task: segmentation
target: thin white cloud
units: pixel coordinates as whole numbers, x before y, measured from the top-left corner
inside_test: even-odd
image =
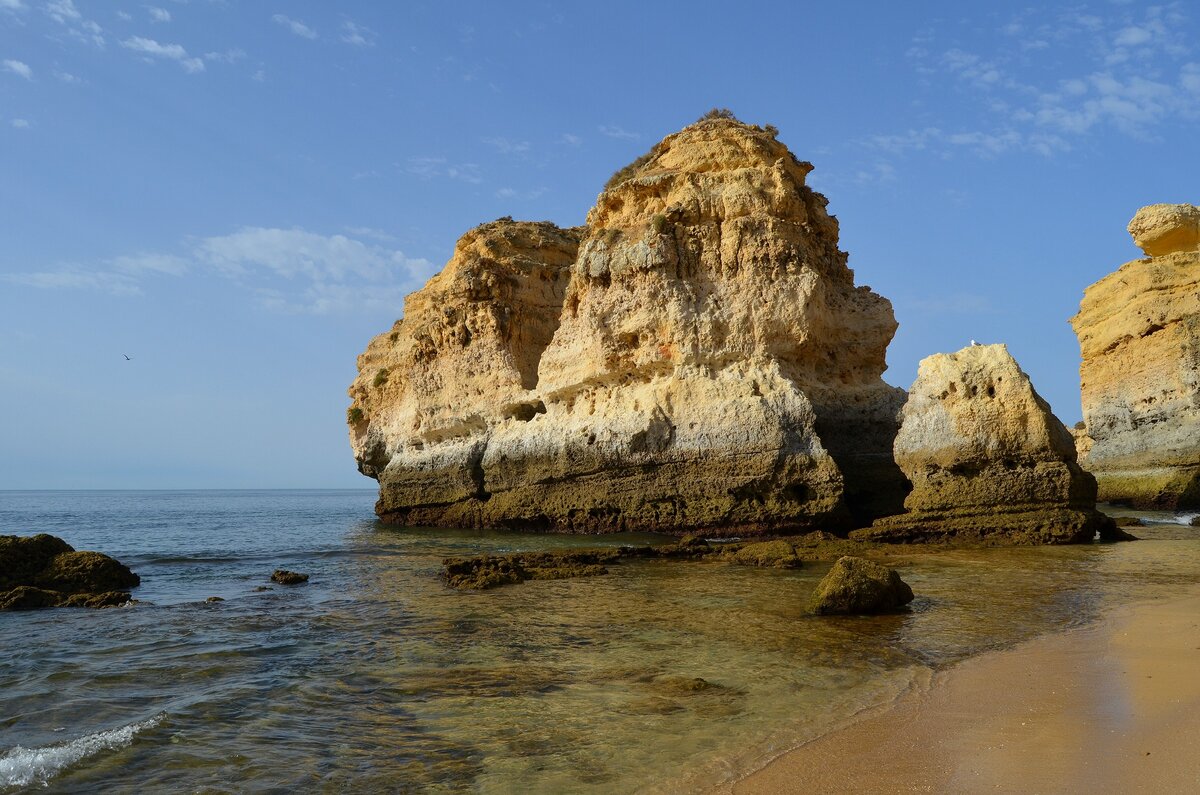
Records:
[[[434,266],[426,260],[406,257],[402,252],[339,235],[326,236],[300,229],[248,227],[233,234],[204,239],[195,247],[195,259],[252,291],[267,308],[277,311],[322,314],[334,312],[385,309],[395,310],[401,304],[403,296],[431,274]]]
[[[1200,118],[1200,72],[1183,3],[1133,5],[1093,13],[1082,7],[1065,10],[1027,8],[999,27],[994,38],[981,37],[972,29],[973,51],[960,46],[938,48],[939,38],[957,42],[964,40],[955,29],[946,35],[942,28],[964,23],[944,22],[919,32],[907,54],[924,87],[945,97],[937,106],[952,107],[955,94],[959,99],[953,126],[946,120],[920,129],[870,136],[861,141],[871,148],[897,154],[922,151],[942,158],[966,151],[988,158],[1019,150],[1048,155],[1072,149],[1076,139],[1110,130],[1137,139],[1152,139],[1160,126],[1182,119]]]
[[[236,63],[246,57],[246,53],[242,50],[238,49],[229,49],[221,52],[208,52],[203,55],[203,59],[206,61],[230,64]]]
[[[157,7],[148,7],[147,11],[150,17],[151,21],[158,23],[170,22],[172,17],[169,11],[165,9]]]
[[[103,261],[97,269],[74,266],[39,272],[0,274],[0,282],[41,289],[68,289],[91,290],[122,296],[139,295],[152,278],[202,278],[209,274],[228,280],[270,310],[293,313],[327,314],[336,312],[397,311],[402,305],[403,297],[424,282],[435,269],[428,260],[406,257],[401,251],[342,235],[323,235],[300,229],[247,227],[231,234],[193,240],[186,255],[145,253]],[[368,230],[381,239],[387,236],[365,228],[357,228],[365,237]]]
[[[346,232],[357,237],[364,237],[373,239],[384,242],[394,242],[396,237],[384,231],[370,227],[362,226],[352,226],[344,228]]]
[[[149,273],[154,273],[180,276],[187,272],[189,268],[187,260],[181,257],[165,254],[144,253],[132,256],[119,256],[111,261],[112,268],[118,273],[131,276]]]
[[[116,13],[119,18],[124,21],[132,21],[133,19],[132,15],[127,12],[119,10]]]
[[[52,0],[45,5],[45,11],[52,19],[61,24],[67,24],[78,21],[82,19],[82,15],[75,6],[73,0]]]
[[[14,118],[10,123],[13,128],[20,129],[27,129],[30,127],[30,123],[28,120],[21,118]]]
[[[561,137],[562,142],[575,147],[579,146],[583,143],[583,139],[580,136],[569,133],[564,133]]]
[[[0,9],[7,11],[13,11],[13,12],[26,10],[22,0],[0,0]]]
[[[356,23],[350,20],[345,20],[341,27],[341,40],[345,43],[360,47],[367,47],[374,46],[376,39],[376,34],[370,29],[365,26]]]
[[[185,48],[177,44],[163,44],[152,39],[134,36],[120,43],[124,48],[150,56],[176,61],[189,73],[196,73],[204,71],[205,67],[202,59],[189,56]]]
[[[73,74],[56,70],[53,73],[54,77],[61,82],[68,84],[80,84],[83,82],[81,78]]]
[[[495,193],[495,197],[499,199],[506,200],[514,199],[517,200],[532,200],[540,197],[547,192],[547,188],[543,187],[536,188],[526,191],[520,191],[516,189],[508,187],[499,188]]]
[[[82,42],[91,44],[101,48],[105,47],[104,29],[97,23],[84,17],[72,0],[51,0],[43,6],[44,12],[53,20],[65,28],[68,36]]]
[[[33,72],[31,67],[21,61],[12,59],[6,59],[2,62],[3,70],[15,74],[27,80],[33,81]]]
[[[295,35],[309,39],[315,39],[319,36],[316,31],[300,21],[292,19],[282,14],[274,14],[271,20],[288,30]]]
[[[481,139],[482,142],[493,147],[499,152],[506,155],[525,154],[530,150],[531,146],[528,141],[519,141],[501,137],[487,137]]]
[[[629,140],[635,140],[641,137],[639,133],[627,131],[619,126],[613,125],[601,125],[597,130],[602,134],[611,138]]]
[[[0,274],[0,282],[41,289],[80,289],[93,290],[118,295],[138,295],[141,291],[136,280],[129,276],[110,272],[85,270],[76,268],[71,268],[56,271]]]
[[[413,157],[408,159],[405,169],[408,173],[427,179],[439,177],[475,184],[483,182],[477,163],[463,163],[451,164],[443,157]]]

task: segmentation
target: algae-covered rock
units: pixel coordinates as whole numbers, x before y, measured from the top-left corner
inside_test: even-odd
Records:
[[[69,551],[56,556],[37,578],[37,584],[43,588],[73,593],[81,592],[98,593],[116,591],[140,585],[140,578],[125,566],[109,556],[89,551]]]
[[[845,556],[838,560],[830,571],[820,582],[809,603],[810,611],[819,615],[880,613],[894,611],[912,601],[914,597],[912,590],[894,570],[880,564],[857,557]]]
[[[63,553],[72,552],[73,548],[61,539],[47,534],[38,534],[30,537],[8,536],[0,536],[0,589],[7,589],[22,584],[31,584],[43,570],[47,568],[55,557]]]
[[[0,610],[16,610],[63,606],[78,607],[102,607],[122,605],[130,601],[130,594],[122,589],[138,586],[140,578],[112,557],[96,552],[76,551],[62,539],[46,534],[39,534],[31,537],[0,536]]]
[[[535,552],[496,556],[483,556],[472,558],[449,558],[444,561],[443,577],[450,586],[462,590],[483,590],[508,584],[514,584],[530,580],[545,580],[592,576],[606,574],[607,570],[603,564],[622,556],[621,550],[593,550],[577,552]],[[633,554],[633,548],[624,548]]]
[[[794,546],[791,542],[782,539],[777,540],[749,543],[729,552],[727,557],[732,562],[737,564],[786,569],[799,568],[802,564]]]
[[[309,575],[280,569],[273,572],[270,579],[274,582],[286,585],[296,585],[305,583],[309,580]]]

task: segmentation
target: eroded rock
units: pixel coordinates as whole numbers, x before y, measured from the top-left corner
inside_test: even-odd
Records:
[[[358,468],[381,482],[377,513],[386,522],[592,532],[647,530],[745,536],[811,527],[841,527],[899,510],[907,484],[889,455],[904,394],[882,382],[886,348],[897,326],[888,300],[855,283],[825,199],[804,184],[812,165],[797,160],[771,131],[719,118],[704,120],[668,137],[611,181],[580,230],[502,220],[464,235],[446,269],[406,301],[405,319],[373,341],[361,358],[349,418]]]
[[[887,542],[953,541],[957,542],[1037,544],[1077,543],[1092,540],[1099,531],[1110,535],[1115,528],[1110,519],[1095,510],[1096,488],[1094,479],[1077,465],[1074,438],[1051,411],[1004,345],[973,345],[952,354],[939,354],[923,359],[903,412],[903,421],[895,443],[895,459],[914,486],[905,501],[906,513],[878,520],[871,528],[855,531],[852,537]]]
[[[1070,320],[1080,342],[1082,404],[1088,439],[1081,464],[1097,477],[1100,500],[1164,509],[1200,506],[1200,210],[1193,205],[1157,205],[1139,209],[1128,230],[1150,258],[1131,261],[1086,289],[1079,312]]]
[[[39,534],[31,537],[0,536],[0,609],[31,609],[62,606],[79,607],[102,607],[122,605],[130,601],[130,595],[125,589],[137,586],[140,582],[139,577],[113,558],[96,552],[76,551],[62,539],[46,534]]]
[[[295,585],[307,583],[309,575],[286,570],[275,570],[269,579],[274,582],[285,585]]]
[[[913,591],[900,577],[897,572],[881,564],[858,557],[845,556],[838,559],[827,575],[820,581],[809,602],[810,611],[819,615],[871,614],[896,611],[914,599]]]

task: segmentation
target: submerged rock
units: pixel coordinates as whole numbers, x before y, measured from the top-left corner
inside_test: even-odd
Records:
[[[796,551],[795,547],[790,541],[783,539],[746,544],[726,554],[727,559],[735,563],[760,567],[781,568],[789,569],[801,567],[802,562]]]
[[[848,553],[879,549],[878,545],[840,538],[816,530],[806,535],[759,542],[710,544],[701,538],[688,537],[675,544],[579,550],[512,553],[507,555],[487,555],[465,558],[446,558],[443,562],[443,577],[450,586],[463,590],[480,590],[537,579],[562,579],[606,574],[610,565],[632,560],[689,561],[788,569],[800,568],[805,561],[835,559]]]
[[[285,570],[275,570],[271,576],[271,581],[285,585],[294,585],[306,583],[309,579],[309,575]]]
[[[468,232],[443,272],[406,300],[405,317],[361,355],[348,418],[358,469],[380,482],[379,517],[386,522],[413,525],[476,526],[576,532],[655,531],[745,536],[811,527],[837,527],[898,511],[907,485],[890,455],[904,393],[882,382],[886,351],[896,326],[889,301],[855,283],[825,199],[804,184],[811,165],[796,159],[770,130],[714,117],[669,136],[611,180],[580,229],[503,219]]]
[[[810,611],[819,615],[852,614],[867,614],[895,611],[912,601],[914,597],[912,590],[893,569],[859,557],[845,556],[838,559],[830,571],[819,583],[809,602]]]
[[[1086,289],[1079,311],[1070,321],[1079,339],[1082,358],[1080,369],[1083,411],[1088,439],[1080,463],[1097,477],[1100,500],[1127,503],[1139,507],[1169,509],[1200,506],[1200,208],[1187,204],[1158,204],[1140,209],[1128,225],[1129,232],[1148,257],[1129,262]]]
[[[125,589],[137,586],[140,582],[139,577],[113,558],[96,552],[76,551],[62,539],[46,534],[39,534],[31,537],[0,536],[0,609],[30,609],[61,606],[84,607],[103,607],[121,605],[130,601],[130,595]]]
[[[903,412],[903,421],[895,442],[895,459],[914,486],[905,501],[906,513],[879,520],[870,528],[853,532],[854,538],[892,542],[950,541],[983,543],[1052,544],[1091,541],[1098,532],[1112,536],[1115,527],[1109,518],[1095,510],[1096,488],[1094,478],[1077,465],[1074,439],[1037,392],[1004,345],[973,345],[953,354],[939,354],[923,359]]]

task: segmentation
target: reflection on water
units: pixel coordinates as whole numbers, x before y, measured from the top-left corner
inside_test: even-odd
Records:
[[[919,597],[905,615],[868,618],[813,618],[802,607],[827,565],[792,571],[762,570],[711,563],[636,561],[613,566],[608,577],[535,582],[479,593],[452,591],[437,579],[442,556],[629,543],[629,537],[579,538],[389,529],[371,523],[369,493],[195,493],[159,500],[133,494],[89,510],[96,497],[61,498],[0,495],[0,520],[27,533],[41,530],[39,516],[79,548],[102,548],[130,561],[145,583],[136,595],[155,604],[96,612],[74,610],[0,615],[0,749],[62,749],[75,739],[137,724],[126,740],[46,773],[51,789],[259,791],[298,786],[316,790],[606,792],[685,788],[730,777],[765,755],[826,730],[862,708],[887,701],[926,673],[971,654],[1088,620],[1110,605],[1167,595],[1200,576],[1200,544],[1193,529],[1158,525],[1134,531],[1152,540],[1131,544],[904,554],[895,561]],[[310,573],[310,585],[255,592],[275,567]],[[30,755],[0,756],[0,783],[21,781],[14,772]],[[227,601],[202,604],[212,594]]]

